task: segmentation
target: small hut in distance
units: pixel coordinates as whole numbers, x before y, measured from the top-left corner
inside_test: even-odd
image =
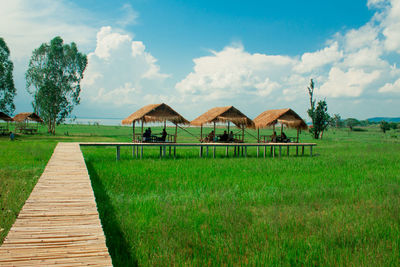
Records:
[[[269,110],[265,111],[255,118],[254,121],[255,125],[258,130],[258,140],[260,141],[259,133],[259,129],[268,127],[273,126],[275,132],[275,124],[280,123],[281,125],[281,134],[283,130],[283,124],[290,128],[297,128],[297,143],[299,140],[299,131],[302,129],[308,129],[307,125],[303,119],[295,112],[289,108],[285,109],[277,109]]]
[[[164,122],[164,128],[166,125],[166,121],[172,122],[175,126],[175,133],[174,137],[173,142],[176,142],[177,138],[177,130],[178,124],[189,124],[189,121],[187,120],[169,106],[163,103],[159,104],[151,104],[143,107],[132,114],[128,117],[121,121],[123,125],[128,125],[132,124],[133,142],[141,142],[143,135],[143,127],[144,123],[157,122]],[[136,135],[135,131],[135,124],[137,121],[141,121],[141,133]]]
[[[0,112],[0,120],[7,122],[6,126],[0,125],[0,135],[4,135],[9,133],[9,122],[11,122],[14,120],[11,117],[6,114],[2,112]]]
[[[221,122],[228,122],[228,131],[229,133],[230,122],[234,123],[238,128],[242,129],[242,133],[241,140],[243,143],[244,139],[244,130],[247,126],[247,128],[255,128],[255,125],[253,121],[233,106],[228,106],[224,107],[216,107],[209,110],[189,123],[194,126],[200,126],[201,128],[200,139],[203,140],[203,125],[208,124],[213,124],[214,128],[214,134],[216,129],[216,123]]]
[[[36,113],[30,112],[23,112],[25,113],[20,113],[15,116],[14,116],[13,120],[15,123],[15,130],[21,132],[33,134],[33,133],[38,131],[39,125],[39,123],[43,123],[43,121]],[[35,122],[34,126],[28,122]]]

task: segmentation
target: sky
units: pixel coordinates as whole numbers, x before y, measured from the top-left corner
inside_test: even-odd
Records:
[[[243,1],[134,0],[129,1],[85,0],[0,0],[0,34],[9,46],[14,67],[14,78],[17,89],[15,113],[31,111],[32,96],[26,90],[25,73],[33,50],[56,36],[61,36],[65,43],[76,42],[80,51],[88,55],[88,64],[82,81],[81,104],[75,108],[72,115],[77,117],[112,118],[125,118],[144,105],[165,102],[190,121],[212,107],[233,105],[253,119],[265,110],[290,107],[308,121],[306,110],[310,107],[307,89],[311,78],[315,81],[317,100],[327,99],[329,114],[340,114],[342,118],[354,117],[360,119],[379,116],[400,117],[400,0],[326,0]]]

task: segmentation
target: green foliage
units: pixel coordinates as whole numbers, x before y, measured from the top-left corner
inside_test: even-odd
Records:
[[[331,120],[329,115],[327,112],[327,105],[326,100],[322,100],[318,102],[317,106],[315,109],[315,104],[316,100],[313,98],[314,92],[314,82],[311,78],[310,85],[308,88],[308,92],[310,97],[310,109],[307,110],[307,112],[312,121],[313,126],[310,130],[314,138],[315,139],[319,139],[321,137],[322,139],[322,134],[328,127]]]
[[[385,121],[381,121],[380,126],[380,127],[384,134],[385,133],[387,133],[385,132],[391,129],[391,128],[389,123]]]
[[[26,75],[27,89],[34,97],[33,105],[34,109],[46,123],[49,133],[55,134],[55,126],[63,122],[72,111],[74,106],[80,103],[80,82],[87,64],[87,56],[79,52],[75,43],[67,44],[63,44],[63,40],[59,37],[55,37],[49,44],[43,43],[39,48],[34,50],[29,65]]]
[[[390,128],[394,130],[398,129],[398,123],[392,122],[390,124]]]
[[[342,119],[341,118],[340,114],[334,114],[333,117],[331,117],[329,122],[330,126],[337,128],[343,127],[344,123]]]
[[[0,111],[10,115],[14,112],[15,108],[14,102],[14,98],[16,94],[16,89],[14,85],[13,76],[13,62],[9,59],[10,55],[10,51],[4,39],[0,37]]]
[[[352,131],[354,126],[356,126],[360,125],[360,121],[356,120],[358,119],[353,118],[349,118],[344,121],[344,122],[347,127],[349,127],[350,131]]]

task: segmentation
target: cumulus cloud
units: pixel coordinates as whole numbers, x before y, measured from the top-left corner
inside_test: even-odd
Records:
[[[400,93],[400,78],[393,83],[387,83],[382,87],[379,90],[380,93]]]
[[[176,84],[176,89],[183,94],[200,95],[204,97],[208,100],[216,100],[224,98],[236,97],[243,94],[258,96],[267,96],[281,87],[281,82],[284,77],[283,73],[293,68],[296,61],[286,56],[275,56],[255,53],[251,54],[245,51],[243,45],[228,46],[220,52],[210,51],[213,55],[194,59],[195,66],[193,71],[184,79]]]
[[[371,73],[367,73],[362,70],[358,69],[350,69],[346,72],[334,66],[330,71],[328,81],[324,83],[321,87],[319,91],[322,95],[334,97],[342,96],[353,97],[357,97],[361,95],[365,88],[367,86],[378,78],[380,74],[378,70]]]
[[[151,54],[147,52],[144,44],[140,41],[135,41],[131,36],[114,31],[110,26],[101,28],[97,35],[96,47],[94,51],[88,54],[88,64],[82,84],[83,89],[82,94],[82,99],[86,99],[91,102],[112,104],[117,106],[135,104],[142,104],[144,100],[158,101],[163,98],[163,91],[162,86],[163,80],[169,76],[161,73],[157,61]]]

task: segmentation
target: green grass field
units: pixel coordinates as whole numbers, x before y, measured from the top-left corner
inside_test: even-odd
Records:
[[[121,161],[115,162],[115,148],[83,148],[108,246],[115,266],[148,265],[228,265],[351,265],[356,266],[399,265],[400,249],[400,143],[399,132],[390,131],[385,136],[375,127],[370,127],[364,132],[349,132],[345,130],[329,130],[315,149],[315,157],[256,158],[255,149],[249,150],[249,158],[224,158],[224,150],[218,151],[217,159],[208,158],[198,159],[198,149],[178,149],[178,159],[158,159],[158,149],[146,149],[144,160],[132,160],[131,149],[121,148]],[[41,173],[57,141],[130,141],[131,128],[75,125],[57,127],[58,136],[53,137],[43,133],[36,136],[22,136],[12,143],[6,137],[0,138],[1,228],[1,242]],[[190,134],[180,130],[179,140],[186,143],[195,140]],[[312,141],[308,133],[302,133],[301,140]],[[190,133],[198,134],[198,129],[189,129]]]

